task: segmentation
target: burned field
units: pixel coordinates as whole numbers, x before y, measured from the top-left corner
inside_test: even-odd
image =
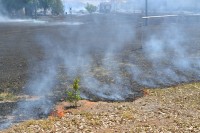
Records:
[[[21,100],[17,102],[0,102],[2,125],[8,117],[2,117],[8,114],[17,118],[11,122],[22,121],[25,119],[46,117],[50,111],[55,102],[66,96],[65,91],[76,77],[81,78],[81,96],[83,98],[95,101],[131,101],[143,95],[143,88],[151,88],[171,86],[186,82],[198,81],[200,78],[200,27],[198,22],[188,23],[189,20],[180,22],[168,22],[160,23],[160,21],[152,20],[148,26],[143,26],[143,21],[140,15],[126,14],[108,14],[110,15],[95,14],[95,15],[59,17],[53,18],[42,18],[45,23],[30,22],[0,23],[0,71],[1,75],[0,80],[0,92],[11,92],[18,95]]]

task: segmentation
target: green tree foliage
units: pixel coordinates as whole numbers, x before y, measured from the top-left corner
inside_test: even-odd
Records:
[[[46,14],[47,10],[50,9],[56,14],[58,14],[63,13],[64,9],[64,7],[62,3],[62,0],[0,0],[0,2],[6,11],[11,14],[13,12],[15,12],[21,9],[25,8],[25,14],[29,16],[33,15],[34,11],[38,10],[36,9],[39,8],[40,8],[44,10],[44,14]]]
[[[3,6],[6,10],[10,12],[14,10],[18,10],[22,8],[24,5],[26,1],[24,0],[16,0],[18,1],[14,0],[1,0],[1,2]]]
[[[33,16],[33,13],[36,17],[36,12],[37,8],[35,7],[37,7],[39,3],[38,4],[38,0],[24,0],[24,2],[25,12],[26,16]]]
[[[97,7],[91,4],[87,3],[86,7],[84,8],[90,13],[92,13],[96,11],[97,9]]]
[[[77,104],[80,99],[81,99],[79,89],[79,82],[80,82],[78,78],[76,78],[73,83],[72,86],[72,90],[71,91],[67,90],[66,93],[67,91],[67,99],[66,100],[72,103],[74,107],[77,107]]]
[[[3,7],[7,12],[11,14],[13,12],[15,12],[22,9],[23,8],[25,8],[25,14],[27,15],[31,15],[34,9],[34,5],[35,7],[38,2],[38,0],[0,0],[1,3]]]
[[[64,6],[61,0],[54,0],[53,4],[52,2],[52,8],[51,6],[52,12],[52,14],[55,15],[63,14],[64,12]]]
[[[43,8],[44,12],[45,16],[46,15],[47,9],[51,8],[51,7],[53,4],[55,0],[39,0],[39,7],[42,8]]]

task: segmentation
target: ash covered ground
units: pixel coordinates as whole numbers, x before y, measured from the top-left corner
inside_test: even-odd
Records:
[[[178,21],[173,19],[165,20],[150,20],[148,26],[143,26],[142,15],[124,14],[93,14],[91,15],[41,18],[41,21],[10,22],[8,23],[4,22],[0,23],[0,86],[1,92],[7,91],[11,91],[20,95],[27,95],[31,97],[42,97],[35,100],[24,100],[17,103],[5,102],[0,103],[1,109],[0,116],[5,116],[6,114],[19,115],[19,112],[34,118],[43,113],[49,112],[54,102],[66,96],[64,92],[71,84],[76,77],[81,78],[81,97],[91,100],[124,101],[133,100],[137,97],[142,96],[142,89],[146,87],[161,87],[175,85],[184,82],[198,81],[200,78],[200,31],[199,18],[182,18]],[[38,113],[35,112],[35,108],[38,108]],[[30,102],[35,101],[35,105]]]

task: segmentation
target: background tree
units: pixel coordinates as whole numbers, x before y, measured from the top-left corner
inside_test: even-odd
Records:
[[[4,9],[10,14],[16,13],[18,11],[24,8],[25,8],[25,13],[26,15],[30,15],[32,10],[33,4],[35,0],[1,0],[1,3]]]
[[[64,12],[64,6],[61,0],[54,0],[54,2],[53,2],[51,7],[52,11],[52,14],[55,15],[63,14]]]
[[[48,9],[50,9],[53,4],[55,0],[39,0],[39,6],[41,9],[42,7],[44,11],[44,15],[46,15]]]
[[[11,12],[16,11],[22,9],[26,1],[27,0],[18,0],[16,3],[16,0],[1,0],[1,2],[6,11],[10,12],[8,13],[13,13]]]
[[[25,15],[28,16],[32,17],[37,15],[37,9],[40,8],[44,10],[44,12],[45,16],[48,9],[52,10],[52,13],[58,15],[58,14],[62,14],[64,11],[64,7],[62,1],[63,0],[0,0],[0,2],[2,5],[2,6],[7,13],[11,15],[16,13],[20,10],[25,9]]]
[[[23,6],[25,9],[25,15],[27,16],[31,16],[31,17],[35,16],[36,18],[37,5],[39,4],[38,1],[39,0],[24,0],[24,6]]]
[[[87,3],[86,7],[84,8],[90,13],[92,13],[96,11],[97,9],[97,7],[91,4]]]

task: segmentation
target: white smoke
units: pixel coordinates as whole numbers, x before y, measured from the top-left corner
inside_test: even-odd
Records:
[[[133,74],[134,79],[141,84],[152,87],[160,86],[165,85],[171,85],[177,83],[183,82],[190,81],[193,79],[199,79],[200,71],[199,72],[200,65],[199,67],[200,62],[197,58],[193,58],[191,52],[195,46],[195,44],[188,44],[187,41],[190,40],[191,36],[185,32],[184,32],[186,27],[182,27],[178,25],[174,25],[170,26],[172,24],[168,24],[168,26],[164,25],[162,26],[166,28],[164,28],[160,31],[151,35],[148,37],[149,39],[145,41],[142,53],[149,64],[149,68],[147,68],[143,70],[139,67],[133,68],[131,69]],[[142,75],[143,80],[142,81],[139,77]]]
[[[134,31],[128,27],[133,27],[128,24],[118,27],[120,25],[113,25],[113,27],[108,27],[110,26],[106,23],[105,27],[110,30],[99,28],[94,29],[87,25],[79,25],[78,27],[84,28],[80,31],[76,27],[72,27],[67,32],[60,32],[59,37],[64,41],[56,40],[48,36],[37,36],[39,42],[44,49],[45,53],[51,58],[48,59],[52,60],[55,59],[53,64],[59,65],[59,63],[63,64],[65,67],[66,73],[69,79],[75,78],[80,75],[81,79],[81,82],[85,88],[87,93],[90,93],[98,98],[114,100],[125,100],[126,96],[131,93],[130,88],[124,89],[123,86],[123,80],[120,73],[119,66],[119,61],[114,62],[111,60],[115,60],[116,52],[120,52],[121,49],[123,49],[123,44],[131,40],[134,36]],[[108,78],[112,79],[112,83],[103,82],[98,79],[97,78],[95,73],[96,71],[97,60],[101,62],[101,65],[98,67],[102,70],[109,71]],[[98,55],[103,57],[102,58],[96,59],[95,53],[97,55],[100,51],[103,52]],[[100,22],[98,22],[95,27],[102,27]],[[105,39],[105,41],[100,42],[96,39]],[[82,94],[83,97],[87,97],[86,94]],[[118,92],[123,90],[123,94]],[[129,35],[124,35],[125,33],[129,33]],[[54,62],[58,59],[60,62]],[[45,75],[47,78],[51,75]],[[87,37],[91,34],[91,38]],[[99,19],[97,21],[104,21]],[[100,70],[100,75],[102,72]],[[40,87],[35,87],[41,89]],[[41,79],[38,81],[42,81]],[[48,64],[50,66],[52,65]]]
[[[0,0],[0,23],[2,21],[6,21],[4,20],[8,19],[4,14],[3,16],[4,9],[2,4]]]

